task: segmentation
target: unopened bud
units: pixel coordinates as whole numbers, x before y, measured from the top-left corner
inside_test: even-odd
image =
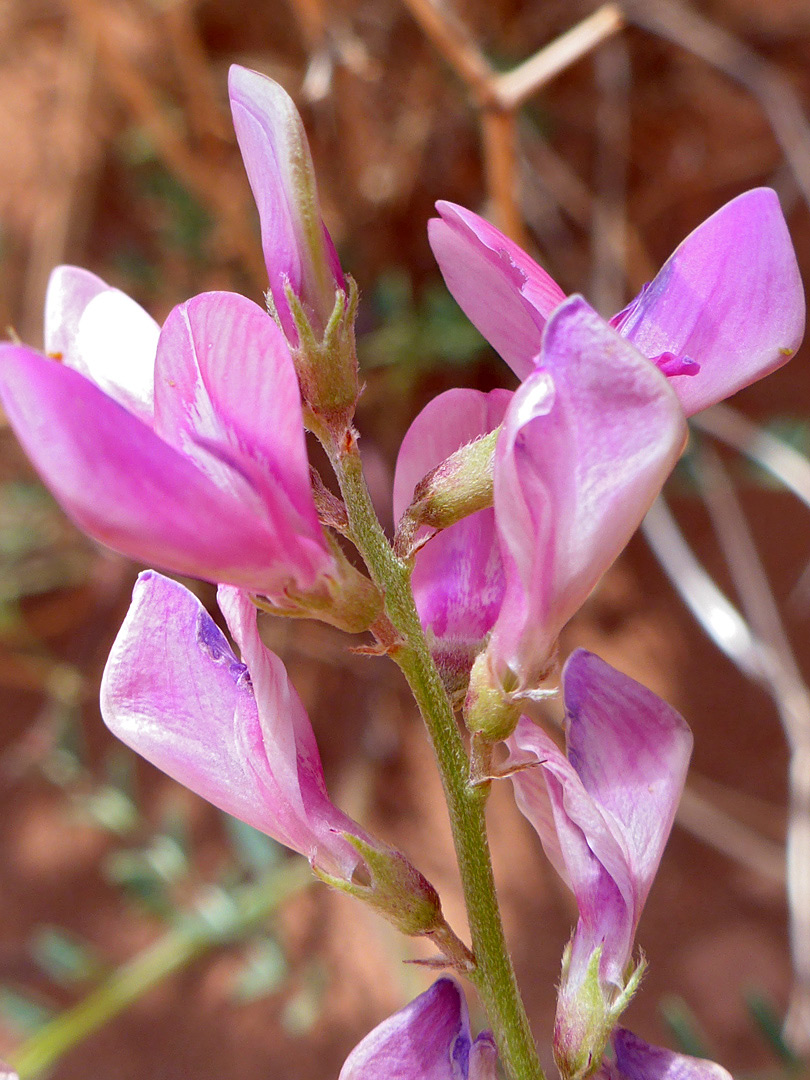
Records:
[[[398,527],[395,547],[400,554],[407,556],[412,551],[417,532],[424,527],[437,531],[447,528],[466,517],[493,505],[493,473],[495,448],[500,427],[458,449],[424,477],[416,486],[413,499]]]

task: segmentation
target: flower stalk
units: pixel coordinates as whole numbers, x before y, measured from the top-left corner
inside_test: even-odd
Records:
[[[507,949],[497,898],[485,822],[486,789],[469,785],[469,762],[451,705],[430,652],[412,596],[408,565],[396,556],[377,519],[365,481],[355,433],[350,427],[337,439],[320,432],[341,488],[354,538],[375,583],[384,592],[387,615],[403,641],[390,652],[409,683],[431,739],[445,792],[469,921],[475,965],[468,975],[481,995],[509,1080],[545,1080]]]

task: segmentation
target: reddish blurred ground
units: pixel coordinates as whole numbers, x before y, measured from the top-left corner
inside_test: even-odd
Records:
[[[397,269],[425,290],[436,278],[423,227],[436,197],[480,207],[484,196],[474,117],[459,86],[396,0],[318,4],[177,3],[6,0],[0,7],[0,213],[2,217],[0,317],[36,342],[44,283],[54,262],[77,262],[104,274],[161,315],[193,291],[228,286],[259,296],[262,271],[252,209],[224,109],[225,72],[233,60],[261,67],[298,95],[309,55],[327,72],[340,42],[350,65],[337,63],[323,98],[305,108],[329,223],[366,299],[362,327],[379,322],[372,300],[380,273]],[[30,960],[29,941],[40,924],[56,924],[88,939],[110,962],[121,962],[154,938],[159,923],[138,913],[101,877],[100,862],[114,841],[70,812],[66,798],[35,767],[53,741],[48,673],[61,660],[83,671],[81,722],[97,768],[108,745],[94,702],[104,655],[123,613],[134,571],[116,558],[98,556],[66,527],[58,526],[23,600],[24,621],[6,631],[0,667],[4,703],[0,743],[0,982],[62,1008],[80,996],[47,981]],[[240,956],[227,951],[193,965],[66,1057],[53,1073],[59,1080],[283,1076],[287,1080],[335,1076],[345,1053],[367,1029],[429,981],[399,960],[417,953],[364,910],[318,886],[285,910],[281,922],[293,973],[281,993],[235,1008],[226,993]],[[707,641],[677,600],[642,541],[636,540],[565,634],[563,650],[586,644],[675,703],[695,729],[697,788],[742,821],[778,841],[784,825],[786,751],[773,708]],[[777,184],[806,274],[810,260],[809,214],[762,113],[747,92],[685,52],[635,29],[625,33],[632,69],[627,214],[641,241],[626,266],[632,289],[702,217],[747,186]],[[689,1003],[712,1049],[729,1067],[747,1070],[773,1063],[745,1008],[744,994],[754,988],[784,1007],[789,987],[784,891],[777,882],[742,866],[676,828],[640,929],[650,973],[627,1021],[652,1040],[669,1039],[658,1012],[662,998],[676,994]],[[341,637],[319,626],[267,626],[312,714],[333,793],[375,830],[407,851],[439,889],[452,922],[464,923],[439,788],[418,720],[394,668],[344,653]],[[592,283],[591,236],[570,182],[553,198],[542,136],[587,188],[594,186],[597,90],[593,62],[585,59],[526,109],[524,201],[543,259],[567,290]],[[545,867],[540,847],[503,787],[492,798],[491,818],[496,867],[519,978],[541,1042],[549,1036],[560,953],[574,916],[569,898]],[[509,378],[491,354],[456,370],[439,367],[440,348],[422,336],[420,367],[371,370],[359,422],[382,489],[405,425],[428,396],[458,382],[488,387]],[[699,9],[774,61],[810,109],[810,13],[804,0],[715,0]],[[563,3],[458,4],[475,37],[504,64],[520,60],[589,10]],[[810,530],[790,497],[750,481],[743,492],[779,598],[785,599],[808,558]],[[221,827],[214,813],[139,765],[143,810],[156,823],[163,805],[179,798],[190,808],[198,870],[213,876],[226,857]],[[754,419],[809,416],[806,349],[785,370],[741,395],[738,404]],[[675,502],[687,533],[712,568],[721,572],[705,515],[684,489]],[[291,1032],[289,1002],[314,979],[321,987],[319,1013],[301,1034]],[[4,431],[0,479],[16,482],[31,475],[9,432]],[[810,671],[806,603],[790,613],[800,661]],[[11,1049],[17,1036],[0,1021],[0,1050]],[[58,590],[59,575],[85,584]]]

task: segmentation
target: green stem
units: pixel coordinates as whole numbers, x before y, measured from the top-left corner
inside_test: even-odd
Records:
[[[68,1051],[98,1030],[169,975],[181,969],[214,947],[238,938],[273,911],[287,898],[314,880],[305,860],[295,860],[282,868],[272,871],[255,883],[242,886],[221,897],[222,903],[214,910],[204,908],[184,915],[177,925],[152,945],[116,970],[85,998],[47,1023],[21,1047],[11,1062],[21,1080],[31,1080],[47,1071]]]
[[[544,1080],[505,939],[497,898],[485,823],[486,791],[469,785],[469,762],[452,707],[433,661],[413,599],[408,565],[396,556],[377,519],[367,489],[354,432],[344,432],[338,440],[323,439],[338,478],[354,537],[375,582],[384,593],[388,617],[403,641],[392,654],[406,676],[428,730],[434,748],[447,801],[469,921],[476,966],[470,977],[481,995],[509,1080]]]

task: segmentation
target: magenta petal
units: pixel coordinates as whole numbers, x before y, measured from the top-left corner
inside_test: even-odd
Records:
[[[537,370],[525,380],[512,399],[496,449],[494,499],[496,520],[506,575],[505,598],[489,646],[493,671],[507,685],[516,677],[518,690],[531,690],[543,674],[560,631],[629,540],[672,469],[686,439],[684,414],[666,378],[608,325],[578,296],[567,299],[549,319]]]
[[[430,220],[428,227],[430,244],[450,292],[470,320],[521,379],[532,371],[534,358],[539,350],[543,327],[552,310],[565,299],[565,294],[547,273],[517,245],[483,218],[456,204],[442,201],[436,204],[441,218]]]
[[[669,258],[651,284],[613,322],[649,358],[667,352],[692,359],[701,366],[696,376],[673,376],[673,385],[688,416],[726,397],[784,364],[799,346],[804,332],[805,300],[795,254],[777,196],[771,189],[759,188],[733,199],[692,232]]]
[[[429,989],[382,1023],[363,1039],[347,1057],[338,1080],[468,1080],[470,1044],[469,1022],[466,1001],[459,985],[452,978],[441,978]],[[479,1073],[479,1080],[487,1080],[487,1073]]]
[[[0,345],[0,399],[20,441],[50,489],[77,524],[97,540],[137,560],[167,567],[178,573],[228,582],[264,592],[279,589],[294,574],[288,565],[279,565],[274,553],[272,533],[253,512],[216,486],[187,458],[163,441],[147,426],[77,372],[22,346]]]
[[[491,629],[500,608],[503,592],[503,573],[492,510],[482,510],[436,535],[417,555],[412,580],[414,595],[421,620],[439,638],[472,645],[482,640]],[[431,400],[415,419],[404,438],[398,455],[394,484],[394,513],[397,520],[410,503],[416,484],[430,471],[461,446],[495,429],[502,421],[512,394],[502,389],[486,394],[472,389],[458,388],[446,392]]]
[[[268,315],[253,302],[237,294],[222,292],[202,294],[172,310],[161,333],[155,372],[155,431],[180,451],[194,460],[212,481],[264,521],[272,536],[276,560],[295,568],[295,581],[301,590],[309,588],[320,574],[328,572],[334,563],[316,514],[311,488],[298,381],[286,340]]]
[[[617,1080],[732,1080],[730,1074],[722,1067],[707,1060],[690,1057],[650,1045],[626,1029],[617,1028],[612,1039],[616,1055],[616,1065],[610,1075]]]
[[[101,701],[103,719],[116,736],[163,771],[204,798],[309,858],[320,870],[349,879],[361,857],[341,834],[342,830],[367,838],[361,829],[332,805],[326,793],[320,760],[309,720],[280,660],[261,644],[256,627],[256,612],[246,596],[233,589],[221,591],[226,615],[247,648],[240,662],[219,629],[193,594],[178,583],[150,571],[141,574],[134,589],[132,605],[110,653],[102,682]]]
[[[229,74],[229,90],[234,126],[250,184],[259,210],[263,246],[272,295],[286,334],[292,340],[298,340],[283,287],[287,281],[317,328],[323,330],[334,306],[336,289],[346,287],[334,247],[320,217],[315,178],[305,132],[299,115],[289,95],[276,82],[257,72],[233,65]]]

